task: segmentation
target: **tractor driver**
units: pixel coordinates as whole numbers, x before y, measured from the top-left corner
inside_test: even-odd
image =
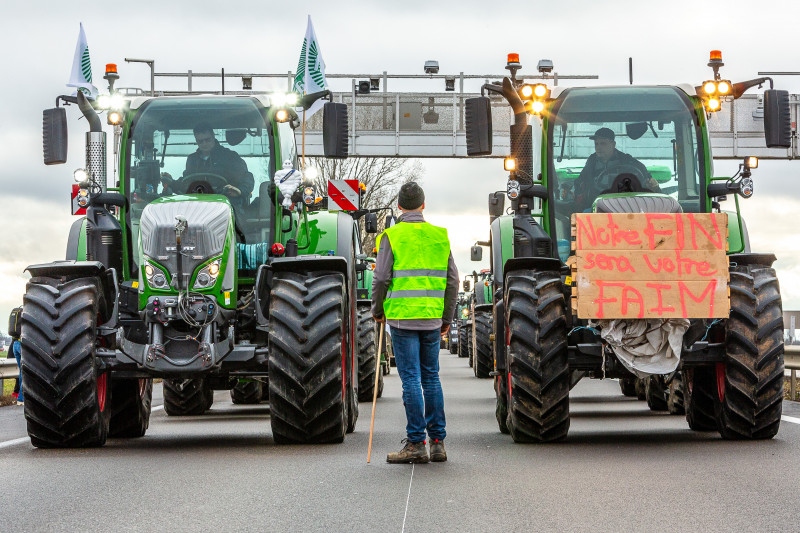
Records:
[[[196,151],[188,156],[183,177],[197,175],[197,181],[204,181],[204,175],[217,175],[224,178],[229,182],[219,191],[213,191],[225,195],[239,203],[245,203],[250,197],[254,188],[254,178],[248,170],[245,162],[235,151],[221,146],[216,139],[212,128],[206,124],[201,124],[193,129],[196,143],[198,147]],[[169,174],[164,173],[161,178],[165,178],[165,188],[175,183],[171,181]]]
[[[638,180],[638,185],[641,190],[649,192],[660,192],[660,188],[642,163],[633,157],[616,149],[615,134],[610,128],[604,127],[597,130],[590,138],[595,143],[595,153],[590,155],[575,184],[575,209],[582,210],[589,208],[596,197],[611,188],[615,183],[616,178],[621,174],[634,175]]]

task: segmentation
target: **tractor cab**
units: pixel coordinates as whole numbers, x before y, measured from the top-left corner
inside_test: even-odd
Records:
[[[669,211],[702,212],[707,208],[703,185],[711,169],[706,168],[704,153],[707,149],[700,125],[702,119],[685,91],[677,87],[623,87],[576,88],[563,90],[554,103],[545,135],[548,148],[546,166],[553,198],[552,219],[562,261],[568,255],[570,235],[570,218],[573,213],[603,211],[612,198],[642,196],[667,207]]]
[[[271,111],[268,97],[194,96],[132,100],[131,109],[135,114],[125,140],[125,189],[129,208],[126,216],[131,228],[129,249],[135,249],[141,228],[142,215],[149,204],[161,205],[192,196],[204,206],[220,203],[229,205],[233,214],[236,244],[241,253],[240,268],[246,268],[258,248],[263,248],[264,260],[274,238],[275,224],[275,189],[271,186],[277,159],[290,160],[295,167],[297,155],[293,132],[289,123],[276,121],[271,125]],[[130,253],[132,273],[138,266],[138,254]]]

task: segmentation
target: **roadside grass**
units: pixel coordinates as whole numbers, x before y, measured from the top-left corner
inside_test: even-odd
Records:
[[[797,380],[797,384],[795,392],[795,397],[791,399],[790,388],[790,378],[786,377],[784,381],[784,400],[800,401],[800,379]]]

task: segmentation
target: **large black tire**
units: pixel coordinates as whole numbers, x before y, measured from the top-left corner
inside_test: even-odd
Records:
[[[454,343],[450,340],[449,339],[448,345],[449,353],[452,354],[458,354],[458,342]],[[456,327],[453,323],[450,328]],[[448,337],[450,335],[449,331],[448,333]]]
[[[474,363],[474,356],[473,333],[473,324],[471,323],[466,325],[467,331],[466,336],[467,350],[467,354],[469,367],[473,367]]]
[[[99,314],[106,307],[99,281],[93,278],[82,278],[65,281],[61,279],[35,277],[28,282],[23,306],[21,339],[22,355],[22,381],[24,385],[25,401],[24,412],[31,443],[38,448],[61,447],[83,447],[102,446],[107,440],[111,413],[111,389],[108,374],[98,374],[95,364],[95,350],[98,340],[95,333]]]
[[[725,365],[719,365],[717,370],[720,401],[719,430],[724,439],[768,439],[774,437],[779,429],[782,411],[784,372],[784,351],[782,306],[778,280],[774,269],[761,266],[741,266],[731,269],[730,280],[731,314],[725,325],[726,341]],[[720,375],[724,370],[724,385]]]
[[[207,411],[212,407],[214,400],[214,390],[211,385],[207,380],[203,380],[205,381],[204,385],[205,409]]]
[[[475,310],[475,350],[473,367],[475,376],[482,379],[489,378],[494,366],[493,358],[492,343],[490,339],[492,332],[492,311]]]
[[[712,431],[718,429],[715,411],[715,403],[718,402],[717,395],[717,388],[715,372],[713,367],[695,367],[693,368],[684,368],[683,373],[684,397],[686,417],[690,429],[697,431]]]
[[[364,306],[358,308],[357,327],[357,344],[359,365],[358,372],[358,400],[362,402],[373,401],[375,385],[376,357],[378,357],[376,341],[376,324],[369,307]],[[381,397],[383,388],[383,372],[378,372],[378,397]]]
[[[163,396],[165,413],[170,416],[198,416],[203,414],[207,410],[208,400],[208,395],[204,378],[191,378],[189,379],[163,379],[162,383],[163,387]]]
[[[151,412],[153,382],[152,378],[112,378],[112,398],[109,436],[119,438],[138,438],[144,436],[149,426],[149,420]]]
[[[503,373],[495,377],[494,382],[494,386],[496,397],[496,419],[501,433],[508,434],[509,430],[507,423],[508,415],[508,378],[507,374]]]
[[[642,401],[646,400],[646,393],[645,380],[641,378],[637,377],[634,380],[634,389],[635,395],[638,400]]]
[[[258,404],[261,402],[263,394],[263,386],[261,382],[257,381],[238,381],[230,391],[232,403],[237,404],[249,405]]]
[[[458,358],[464,358],[469,356],[467,335],[468,327],[462,323],[460,323],[458,331]]]
[[[507,424],[514,442],[551,442],[565,438],[569,428],[569,401],[570,379],[567,342],[567,309],[559,272],[520,270],[509,273],[507,277],[505,301],[509,343],[509,353],[510,393]]]
[[[623,395],[627,397],[634,397],[637,395],[636,390],[636,386],[635,377],[631,376],[632,377],[625,377],[619,379],[620,388]]]
[[[676,371],[669,383],[668,390],[668,397],[667,401],[669,413],[675,415],[685,415],[685,409],[682,375],[680,371]]]
[[[307,273],[279,272],[274,275],[270,303],[269,338],[269,398],[271,406],[271,426],[275,443],[313,443],[342,442],[348,426],[343,365],[345,355],[346,302],[344,279],[340,273]]]
[[[666,411],[668,410],[666,386],[662,375],[652,375],[645,379],[645,394],[648,407],[653,411]]]

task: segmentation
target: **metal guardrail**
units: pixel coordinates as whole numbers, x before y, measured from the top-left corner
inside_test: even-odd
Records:
[[[5,379],[13,379],[19,377],[19,372],[16,360],[12,358],[13,359],[0,359],[0,380]]]

